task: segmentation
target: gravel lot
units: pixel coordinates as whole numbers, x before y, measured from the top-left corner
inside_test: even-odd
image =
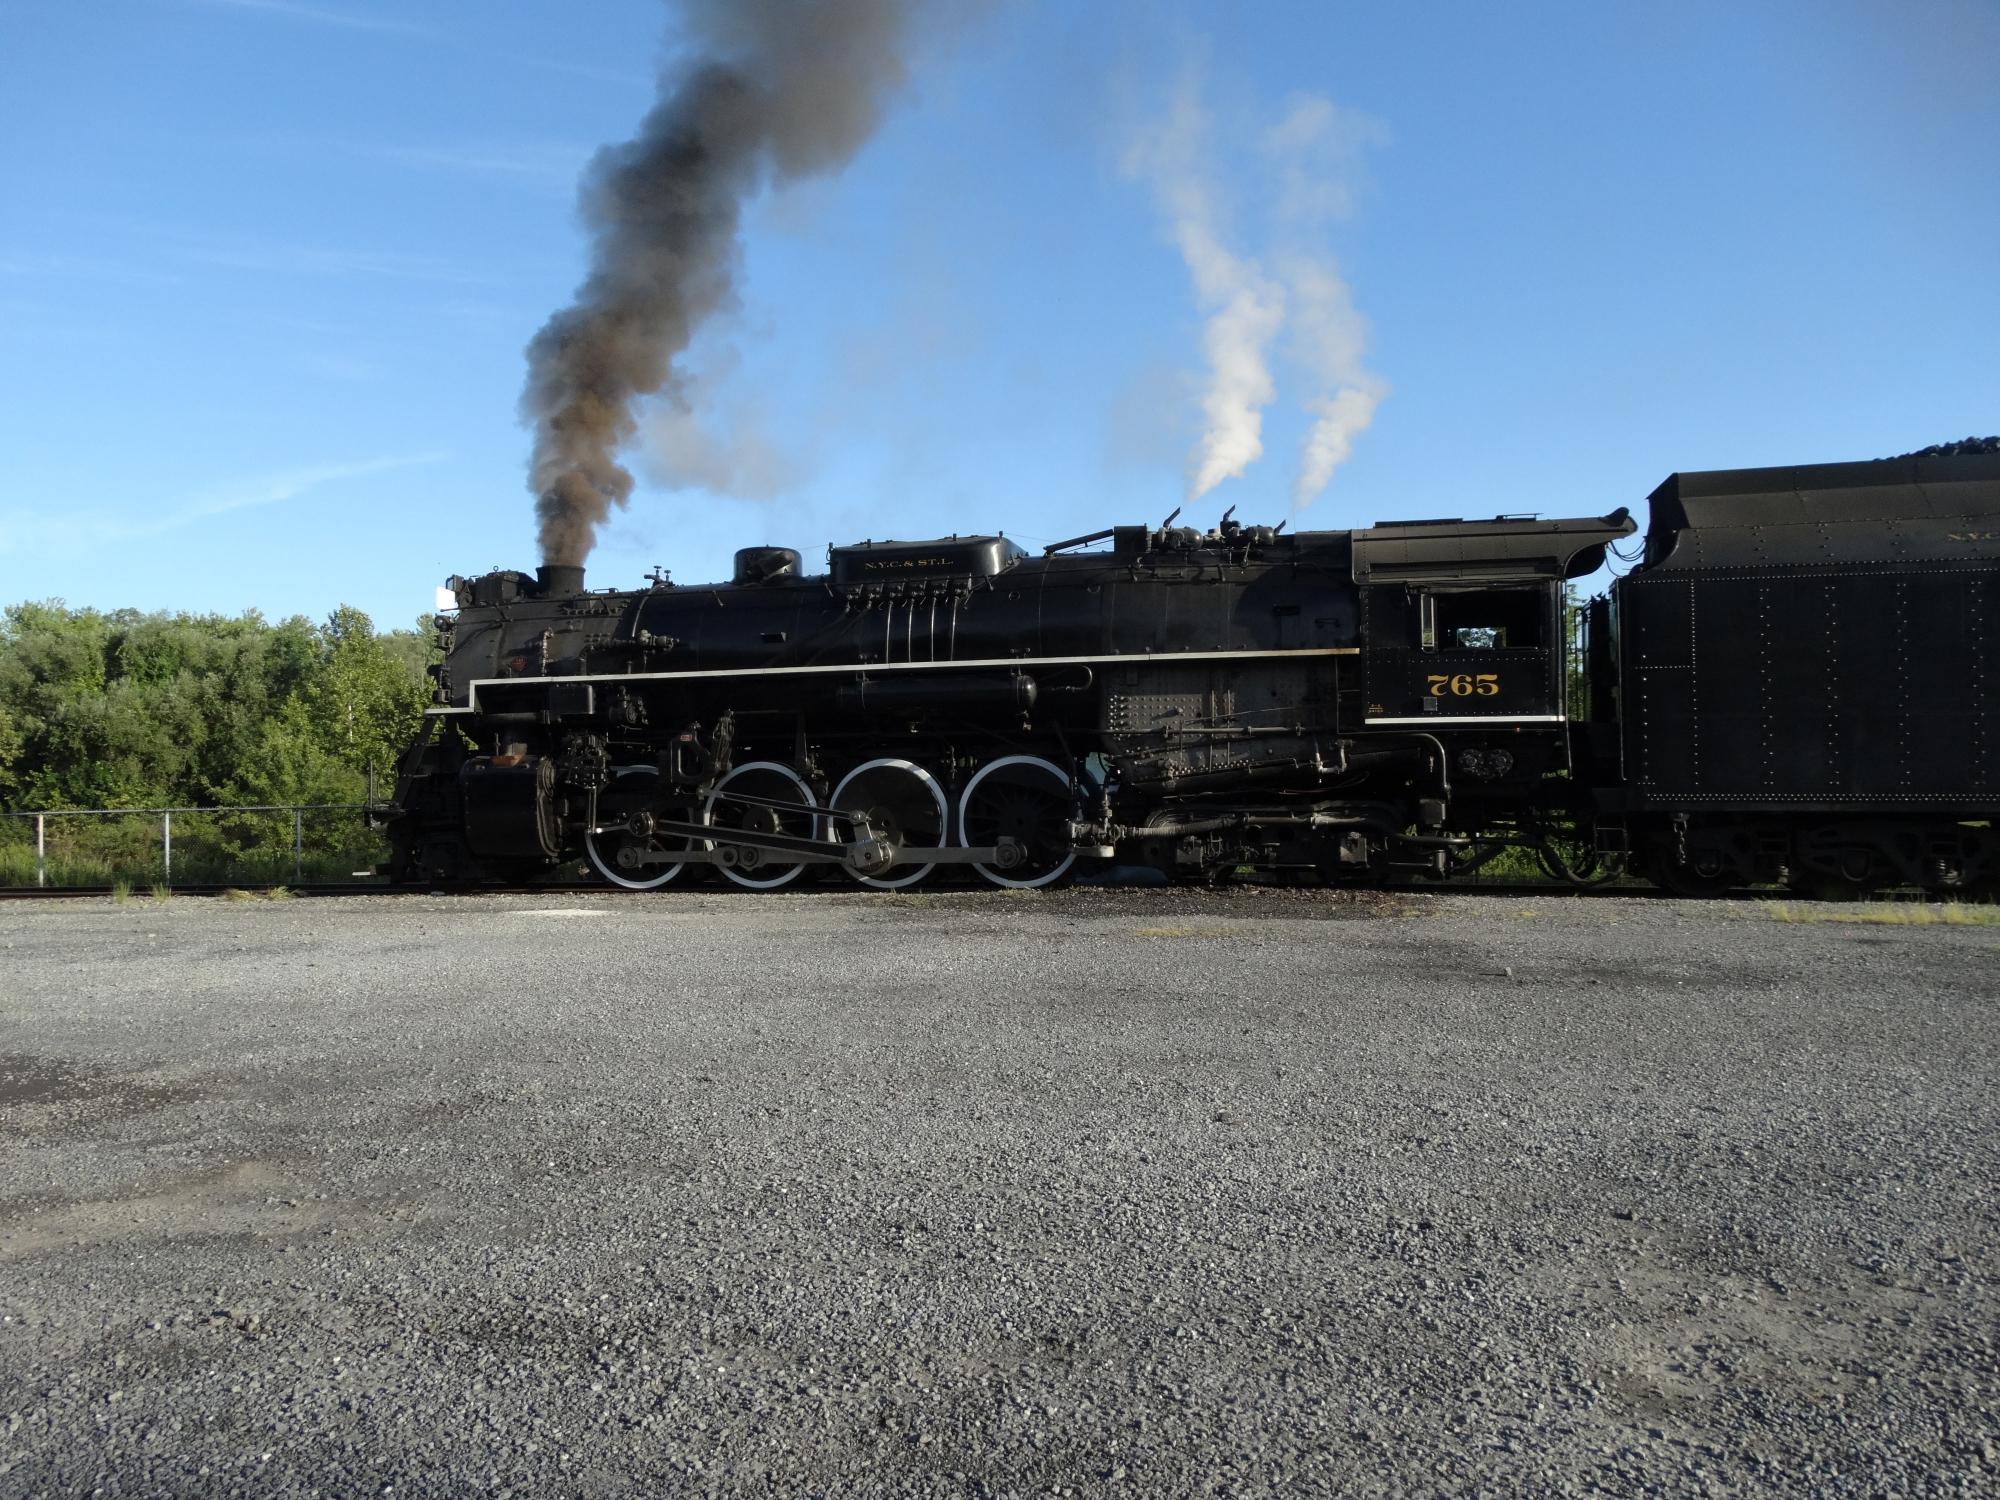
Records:
[[[1051,896],[530,897],[8,904],[0,922],[0,1493],[895,1495],[1646,1492],[1991,1493],[2000,1481],[1996,1380],[1996,1021],[2000,928],[1781,921],[1767,905],[1604,899],[1081,891]]]

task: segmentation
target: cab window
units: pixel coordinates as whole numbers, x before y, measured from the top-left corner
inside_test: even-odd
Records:
[[[1540,589],[1513,589],[1507,590],[1426,594],[1421,614],[1424,649],[1450,651],[1523,649],[1545,646],[1546,613]]]

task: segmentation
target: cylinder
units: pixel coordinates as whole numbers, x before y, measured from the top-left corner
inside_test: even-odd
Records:
[[[555,765],[549,757],[533,754],[469,758],[461,767],[458,780],[463,811],[465,845],[482,857],[552,860],[561,852],[561,827],[555,804]]]

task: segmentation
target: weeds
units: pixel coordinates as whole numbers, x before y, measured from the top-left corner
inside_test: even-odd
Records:
[[[1872,905],[1830,909],[1802,907],[1780,902],[1772,902],[1765,905],[1766,913],[1775,920],[1791,923],[1845,923],[1908,926],[2000,926],[2000,907],[1966,905],[1954,902],[1934,905],[1917,903]]]
[[[132,884],[129,880],[120,879],[113,882],[110,893],[112,901],[116,904],[123,905],[129,902],[132,892]]]
[[[294,856],[290,815],[234,814],[176,814],[173,823],[173,880],[183,885],[260,887],[280,881],[310,884],[353,881],[357,870],[387,859],[388,850],[380,835],[361,826],[353,813],[308,813],[302,857]],[[48,818],[43,878],[48,886],[108,888],[120,880],[139,892],[164,880],[159,818],[137,815]],[[38,883],[31,819],[0,815],[0,887],[31,887]]]

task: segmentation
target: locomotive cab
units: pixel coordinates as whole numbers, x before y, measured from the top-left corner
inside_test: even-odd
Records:
[[[1454,581],[1377,585],[1370,589],[1368,655],[1371,668],[1366,722],[1493,725],[1556,722],[1562,720],[1561,588],[1554,580],[1470,584]]]
[[[1505,516],[1486,522],[1443,520],[1390,523],[1354,535],[1354,576],[1363,604],[1362,725],[1373,732],[1436,735],[1462,792],[1484,783],[1532,781],[1567,762],[1565,585],[1601,566],[1607,545],[1636,529],[1623,509],[1596,520],[1545,521]]]

